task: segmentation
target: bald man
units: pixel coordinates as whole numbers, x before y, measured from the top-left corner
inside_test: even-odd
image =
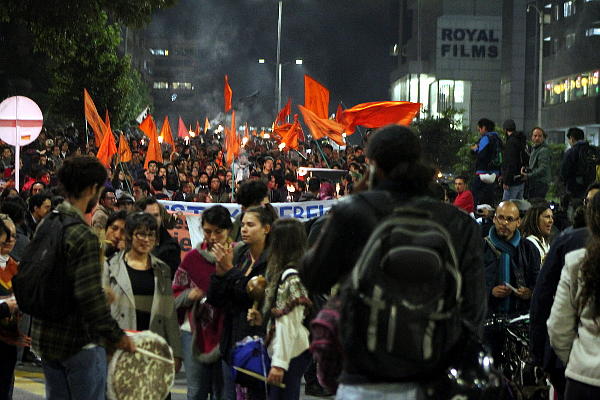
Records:
[[[504,201],[498,206],[488,235],[485,239],[484,248],[484,260],[486,279],[486,288],[488,295],[488,317],[493,314],[511,316],[528,313],[531,297],[535,284],[540,264],[540,258],[539,253],[531,242],[522,238],[518,229],[521,223],[519,211],[515,203],[510,201]],[[491,330],[486,330],[485,335],[487,343],[491,348],[494,358],[498,360],[500,356],[504,332]]]

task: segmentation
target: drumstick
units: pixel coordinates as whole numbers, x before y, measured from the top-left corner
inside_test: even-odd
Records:
[[[170,364],[174,364],[173,360],[171,360],[151,352],[142,348],[138,347],[136,347],[136,352],[147,356]]]
[[[268,381],[265,377],[255,372],[249,370],[234,366],[233,368],[238,371],[260,380],[264,382]],[[272,382],[267,382],[267,383],[281,388],[285,388],[287,386],[286,385],[282,383],[276,384],[270,383]]]

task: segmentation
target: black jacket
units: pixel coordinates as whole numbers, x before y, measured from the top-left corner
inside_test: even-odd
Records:
[[[516,250],[511,256],[510,280],[510,284],[516,288],[521,287],[527,287],[533,291],[541,262],[539,252],[533,243],[522,237]],[[487,295],[488,301],[488,315],[499,312],[500,303],[502,299],[492,296],[492,289],[496,286],[503,284],[500,279],[499,270],[499,257],[495,250],[484,240],[484,257]],[[511,294],[511,305],[509,310],[509,314],[525,314],[529,311],[530,300],[523,300]]]
[[[391,182],[384,182],[375,190],[341,199],[324,218],[325,222],[317,241],[302,260],[300,275],[307,289],[315,294],[328,294],[334,284],[344,281],[360,255],[366,242],[379,221],[393,210],[394,206],[408,202],[411,198],[402,192],[403,187]],[[432,214],[432,219],[446,227],[454,241],[453,245],[456,250],[463,279],[463,293],[462,314],[464,319],[475,327],[481,327],[486,314],[485,293],[485,284],[482,255],[480,243],[481,239],[479,228],[475,221],[465,213],[450,205],[430,199],[423,207]],[[367,381],[366,377],[355,374],[356,366],[345,364],[343,381],[347,383]],[[364,197],[372,206],[368,206],[358,196]],[[389,202],[389,196],[383,192],[388,191],[394,200]]]
[[[545,371],[551,373],[557,370],[564,369],[565,367],[550,346],[547,330],[546,322],[550,315],[553,302],[564,264],[565,255],[570,252],[584,247],[589,236],[589,230],[585,228],[579,228],[559,236],[552,244],[538,277],[531,301],[530,314],[530,348],[535,364],[543,367]]]
[[[249,255],[249,246],[242,244],[234,250],[233,268],[222,276],[213,274],[207,296],[207,303],[225,310],[224,324],[220,344],[220,351],[226,361],[231,365],[231,352],[235,344],[247,336],[259,336],[264,337],[265,331],[263,326],[251,326],[247,320],[247,312],[253,305],[253,301],[247,293],[246,288],[247,283],[252,277],[260,275],[266,276],[267,251],[264,251],[256,262],[250,274],[246,277],[244,267],[246,259]]]
[[[589,142],[581,140],[575,143],[576,144],[566,151],[563,158],[561,166],[560,174],[562,182],[565,184],[567,192],[573,197],[581,199],[585,196],[585,192],[587,188],[581,177],[577,177],[577,166],[580,161],[580,154],[583,147],[589,146]]]
[[[161,226],[159,232],[159,242],[152,252],[152,254],[169,266],[171,271],[171,278],[172,280],[178,267],[181,261],[181,250],[178,243],[168,232],[165,228]]]
[[[501,172],[503,183],[510,186],[517,185],[523,183],[519,178],[515,179],[515,176],[521,176],[521,168],[528,166],[528,158],[525,150],[526,148],[526,137],[521,131],[512,133],[508,138],[503,150],[503,162]]]

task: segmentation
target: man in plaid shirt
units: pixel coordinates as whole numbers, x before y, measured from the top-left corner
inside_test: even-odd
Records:
[[[106,351],[99,343],[106,342],[126,351],[135,351],[134,344],[119,327],[116,321],[112,318],[101,284],[102,261],[99,239],[85,221],[84,214],[89,213],[95,207],[107,176],[106,170],[95,157],[75,157],[65,160],[57,175],[66,193],[66,200],[57,208],[59,212],[81,219],[81,224],[70,225],[64,230],[63,245],[66,262],[66,279],[73,283],[73,297],[76,303],[72,313],[59,320],[42,319],[34,318],[32,328],[32,349],[41,357],[46,383],[46,399],[104,400],[106,381]]]

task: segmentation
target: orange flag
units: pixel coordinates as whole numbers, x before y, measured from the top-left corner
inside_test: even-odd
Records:
[[[120,134],[119,143],[118,153],[119,155],[119,162],[127,162],[131,161],[132,157],[132,153],[130,149],[129,145],[123,133]]]
[[[111,164],[112,158],[117,152],[117,150],[113,134],[111,130],[109,116],[106,110],[106,120],[105,125],[106,129],[100,146],[98,152],[96,156],[103,165],[108,168]]]
[[[144,165],[144,168],[147,168],[149,161],[156,161],[162,163],[163,161],[162,154],[162,150],[160,144],[158,140],[158,136],[157,129],[152,116],[149,114],[139,126],[140,130],[141,130],[149,137],[149,142]]]
[[[84,108],[85,118],[95,134],[95,143],[96,147],[100,146],[106,129],[105,125],[98,113],[94,103],[91,97],[84,87]]]
[[[294,122],[289,129],[289,130],[281,135],[282,138],[281,143],[285,143],[284,151],[288,151],[291,149],[298,149],[298,142],[300,134],[303,131],[298,120],[298,116],[297,113],[294,117]]]
[[[342,114],[343,110],[341,103],[339,103],[337,108],[335,116],[335,121],[339,123],[341,123]]]
[[[172,147],[173,152],[175,148],[175,145],[170,125],[168,118],[166,115],[159,135],[163,137],[164,142],[170,144]]]
[[[409,125],[420,110],[421,104],[417,103],[398,101],[382,101],[380,102],[372,102],[359,104],[342,112],[341,122],[344,126],[344,129],[347,134],[353,134],[357,125],[363,126],[367,128],[378,128],[390,124]]]
[[[346,145],[342,135],[343,131],[343,125],[327,118],[320,118],[310,110],[300,105],[299,108],[303,116],[305,122],[311,132],[313,139],[317,140],[325,137],[329,137],[341,146]]]
[[[225,80],[224,89],[224,107],[226,113],[232,109],[232,90],[229,84],[228,79],[228,75],[225,75],[224,82]]]
[[[304,75],[305,97],[304,107],[310,110],[319,118],[328,118],[329,96],[329,90],[308,75]]]
[[[199,136],[201,131],[200,124],[199,126],[199,122],[197,119],[196,124],[195,132],[194,130],[196,136]]]
[[[286,121],[287,116],[289,116],[291,112],[291,98],[288,98],[287,104],[280,110],[276,118],[275,123],[276,126],[285,123]]]
[[[210,128],[209,118],[205,117],[204,132],[206,134]]]
[[[225,137],[226,145],[226,163],[229,167],[234,159],[239,153],[239,141],[237,136],[237,132],[235,122],[235,111],[232,112],[231,126],[228,130],[227,127],[225,131],[226,139]]]
[[[188,130],[185,126],[185,125],[181,117],[179,117],[178,126],[178,137],[183,138],[187,137],[189,135]]]

